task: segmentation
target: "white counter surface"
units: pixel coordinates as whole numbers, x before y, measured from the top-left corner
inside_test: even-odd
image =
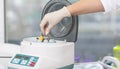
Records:
[[[7,69],[7,64],[10,61],[10,58],[0,58],[0,69]],[[88,69],[88,68],[83,68],[83,66],[85,66],[85,63],[78,63],[78,64],[75,64],[74,68],[73,69]],[[92,69],[96,69],[96,68],[92,68]],[[100,67],[99,69],[101,69]],[[98,68],[97,68],[98,69]]]

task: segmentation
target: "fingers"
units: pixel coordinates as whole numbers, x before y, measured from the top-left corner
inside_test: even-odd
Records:
[[[45,35],[47,35],[51,32],[50,31],[53,27],[53,25],[48,25],[48,27],[46,29]]]
[[[42,30],[43,34],[48,35],[49,34],[51,29],[52,29],[53,25],[49,24],[47,20],[45,19],[44,18],[41,22],[40,26],[41,28],[41,32]]]
[[[48,22],[47,21],[46,17],[44,17],[41,22],[40,26],[41,28],[41,33],[42,31],[44,35],[45,33],[45,27]]]
[[[40,24],[41,30],[43,32],[43,34],[48,35],[53,26],[53,22],[51,22],[51,21],[54,21],[52,20],[50,21],[49,15],[50,16],[49,13],[44,16],[43,19],[42,19],[41,24]],[[50,23],[49,23],[50,22]]]

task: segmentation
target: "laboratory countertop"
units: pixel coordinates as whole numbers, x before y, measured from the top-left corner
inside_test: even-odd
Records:
[[[104,68],[100,68],[97,64],[97,62],[92,62],[90,63],[79,63],[75,64],[73,69],[102,69]],[[1,65],[0,63],[0,69],[7,69],[7,64],[6,63],[10,60],[8,59],[7,58],[5,62],[2,58],[3,61],[0,61]],[[95,63],[96,65],[97,66],[94,65]],[[1,60],[1,59],[0,58],[0,60]]]

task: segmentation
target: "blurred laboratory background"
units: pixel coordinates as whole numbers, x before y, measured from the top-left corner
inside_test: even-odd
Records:
[[[79,15],[79,25],[78,36],[75,48],[75,56],[80,57],[80,62],[86,62],[95,61],[100,59],[107,55],[112,55],[113,52],[112,51],[113,47],[117,44],[120,37],[120,14],[119,9],[117,12],[107,13],[108,14],[100,13],[96,13],[81,15]],[[41,32],[40,33],[40,29],[39,25],[41,20],[41,16],[43,8],[49,0],[5,0],[5,28],[6,30],[5,35],[5,39],[6,43],[9,43],[20,44],[23,38],[37,36],[39,36]],[[68,0],[72,3],[79,1],[80,0]]]

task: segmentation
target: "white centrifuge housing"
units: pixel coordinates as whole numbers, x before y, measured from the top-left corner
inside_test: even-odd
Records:
[[[62,68],[66,69],[65,67],[69,68],[67,69],[72,69],[72,68],[74,64],[74,42],[58,41],[55,42],[57,43],[47,43],[41,42],[36,39],[36,37],[31,37],[33,38],[27,38],[22,41],[21,45],[21,49],[22,53],[25,53],[33,55],[34,53],[34,55],[39,57],[40,58],[40,62],[39,69],[55,69],[57,68],[60,69],[58,68],[62,69]]]

